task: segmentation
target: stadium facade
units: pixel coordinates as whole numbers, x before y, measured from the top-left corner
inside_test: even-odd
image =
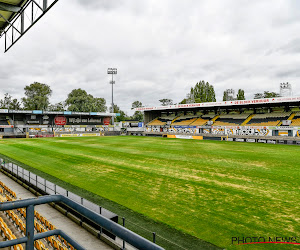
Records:
[[[183,104],[154,107],[141,107],[134,110],[144,112],[145,127],[144,131],[148,134],[154,133],[167,134],[211,135],[226,136],[248,136],[271,137],[300,137],[300,97],[284,97],[280,98],[273,98],[246,100],[240,100],[221,102]]]
[[[84,133],[95,132],[100,132],[113,130],[113,128],[110,124],[112,117],[116,115],[112,113],[90,112],[55,111],[29,110],[16,110],[0,109],[0,135],[3,137],[24,137],[28,136],[45,137],[51,137],[55,135],[55,133],[61,133],[80,132]]]

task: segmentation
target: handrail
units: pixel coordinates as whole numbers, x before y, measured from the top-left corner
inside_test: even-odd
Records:
[[[34,240],[46,237],[53,235],[60,235],[72,244],[75,248],[80,250],[84,248],[77,243],[68,236],[61,230],[55,230],[49,231],[45,233],[40,233],[34,236],[34,226],[33,228],[34,218],[34,206],[54,202],[61,202],[77,211],[89,219],[93,221],[113,234],[137,248],[140,249],[162,250],[163,248],[157,245],[135,233],[129,230],[97,213],[66,197],[62,195],[48,195],[35,198],[27,199],[9,202],[1,203],[0,206],[0,211],[10,210],[19,208],[26,207],[26,237],[19,239],[11,241],[4,242],[0,242],[0,248],[26,242],[26,249],[33,250],[33,246]],[[7,242],[12,242],[15,244],[10,244]]]

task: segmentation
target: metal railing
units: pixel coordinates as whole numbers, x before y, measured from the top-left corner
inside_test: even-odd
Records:
[[[25,237],[13,240],[2,242],[0,242],[0,248],[7,247],[19,244],[26,243],[26,250],[34,250],[34,241],[40,239],[54,235],[60,235],[78,250],[85,249],[83,247],[62,231],[57,229],[42,233],[34,234],[34,206],[54,202],[60,202],[72,208],[82,214],[89,219],[93,221],[113,234],[127,242],[133,246],[139,249],[155,249],[159,250],[164,249],[159,246],[146,239],[131,231],[95,212],[91,210],[86,208],[82,205],[62,195],[51,195],[35,198],[27,199],[16,201],[1,203],[0,206],[0,211],[4,211],[26,207],[26,232]]]

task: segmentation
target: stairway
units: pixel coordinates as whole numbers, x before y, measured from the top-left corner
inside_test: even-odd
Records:
[[[240,125],[243,126],[244,126],[253,118],[254,114],[252,114]]]

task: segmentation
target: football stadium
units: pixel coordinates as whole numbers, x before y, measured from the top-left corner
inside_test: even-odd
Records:
[[[95,112],[32,110],[0,108],[0,248],[20,250],[25,249],[31,250],[118,249],[298,249],[300,226],[299,187],[300,97],[283,96],[278,97],[243,100],[230,100],[219,102],[207,102],[145,107],[138,107],[133,110],[143,113],[143,121],[113,121],[121,114],[114,112]],[[0,34],[5,40],[6,52],[55,5],[57,1],[12,0],[0,1]]]

